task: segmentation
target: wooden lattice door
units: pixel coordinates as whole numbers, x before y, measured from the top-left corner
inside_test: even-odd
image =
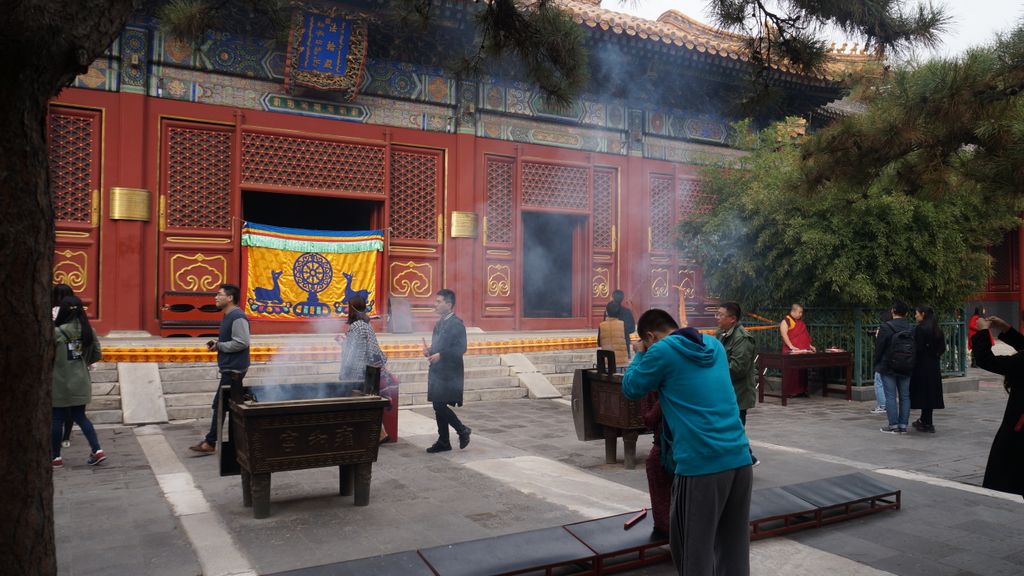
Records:
[[[432,306],[435,292],[445,287],[443,270],[445,225],[444,190],[444,152],[439,150],[393,146],[390,153],[390,187],[388,214],[390,244],[388,250],[387,275],[388,296],[407,299],[415,324],[421,328],[429,325],[434,319]]]
[[[161,127],[160,246],[159,280],[161,333],[167,335],[190,335],[207,334],[215,331],[221,315],[214,305],[213,296],[222,283],[238,283],[238,261],[232,235],[232,157],[233,127],[166,120]]]
[[[100,316],[99,297],[100,279],[99,268],[101,205],[102,112],[98,110],[51,106],[47,121],[50,186],[53,199],[56,227],[53,282],[68,284],[87,307],[88,315],[94,319]]]

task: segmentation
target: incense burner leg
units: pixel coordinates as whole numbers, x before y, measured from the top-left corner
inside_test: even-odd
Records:
[[[356,506],[365,506],[369,504],[372,467],[371,461],[354,465],[355,473],[355,495],[354,502]]]
[[[242,469],[241,474],[242,494],[244,507],[253,507],[252,496],[252,488],[251,484],[252,480],[251,475],[246,469]]]
[[[270,473],[259,473],[251,475],[251,487],[253,503],[253,517],[257,519],[267,518],[270,514],[270,497],[271,477]]]
[[[342,496],[349,496],[353,494],[354,469],[352,465],[339,465],[339,494]]]
[[[605,453],[607,464],[614,464],[617,460],[617,429],[608,426],[604,426]]]
[[[636,468],[636,446],[639,434],[639,432],[634,430],[623,431],[624,457],[624,462],[625,468],[631,470]]]

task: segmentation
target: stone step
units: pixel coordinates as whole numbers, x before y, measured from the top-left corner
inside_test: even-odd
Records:
[[[94,381],[91,386],[93,397],[100,396],[119,396],[120,392],[120,385],[116,382],[96,382]]]
[[[564,352],[566,351],[544,352],[528,352],[524,355],[531,360],[534,364],[582,363],[586,362],[592,364],[596,362],[596,349],[592,351]]]
[[[167,407],[168,419],[171,421],[189,419],[201,419],[205,418],[208,422],[212,412],[210,404],[208,399],[207,405],[201,407],[197,406]]]
[[[571,387],[574,377],[574,373],[560,373],[558,374],[547,374],[546,376],[551,384],[557,387],[567,385]]]
[[[212,399],[213,387],[206,391],[167,393],[165,387],[165,394],[164,398],[167,409],[195,406],[205,406],[208,410]],[[483,389],[518,388],[518,378],[513,376],[495,376],[497,377],[474,378],[466,380],[464,387],[466,395]],[[427,382],[416,382],[410,383],[402,382],[399,389],[401,397],[420,395],[426,396],[427,389]],[[520,395],[513,395],[512,397],[520,397]],[[327,382],[333,382],[336,380],[332,379]]]
[[[588,362],[586,363],[570,363],[548,364],[534,364],[534,366],[538,372],[545,374],[557,374],[572,373],[577,369],[587,369],[595,367],[593,362]]]
[[[213,398],[211,393],[183,393],[181,394],[165,394],[164,399],[168,412],[172,408],[205,406],[207,410],[210,410],[211,403]]]
[[[118,378],[118,373],[116,368],[104,369],[100,370],[94,369],[90,370],[90,380],[94,383],[102,383],[117,382]],[[112,364],[108,364],[108,366],[116,366]]]
[[[279,374],[295,375],[302,374],[337,374],[339,370],[339,361],[312,362],[305,361],[297,362],[280,361],[268,363],[256,363],[251,366],[247,374],[247,379],[254,377],[271,376]],[[209,380],[218,380],[219,374],[216,365],[211,363],[199,364],[182,364],[164,363],[158,365],[162,382]],[[426,371],[428,364],[425,358],[415,358],[411,359],[395,359],[388,362],[388,369],[395,373]],[[463,361],[467,370],[475,368],[497,367],[501,365],[499,356],[466,356]],[[112,380],[116,380],[116,371],[114,371]]]
[[[522,398],[527,397],[527,390],[524,388],[488,388],[476,390],[466,390],[463,396],[464,402],[487,401]],[[429,405],[426,393],[408,394],[400,394],[399,405]]]
[[[104,409],[102,410],[87,410],[86,413],[92,423],[97,424],[120,424],[123,420],[122,410],[118,409]],[[209,407],[207,407],[207,412],[209,412]]]
[[[111,396],[105,395],[103,396],[93,396],[91,401],[87,406],[87,411],[121,411],[121,401],[120,396]]]
[[[511,388],[519,386],[517,377],[507,376],[501,377],[494,377],[466,379],[464,385],[464,391],[504,387]],[[401,379],[399,389],[400,395],[426,393],[428,388],[427,381],[413,382],[407,382]]]
[[[568,384],[561,384],[555,385],[555,389],[566,399],[570,399],[572,394],[572,386],[571,382]]]
[[[245,380],[246,385],[337,382],[337,376],[335,371],[330,373],[289,375],[281,377],[267,376],[250,377],[247,373]],[[185,380],[162,381],[164,393],[169,395],[174,394],[203,392],[212,393],[219,383],[219,379]],[[467,368],[465,374],[467,382],[472,380],[503,377],[510,376],[510,368],[501,366]],[[396,372],[395,375],[403,385],[417,383],[426,383],[428,376],[428,371]]]

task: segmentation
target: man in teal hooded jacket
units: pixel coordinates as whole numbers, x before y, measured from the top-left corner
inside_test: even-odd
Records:
[[[670,544],[673,560],[680,575],[749,576],[749,511],[752,482],[752,460],[732,385],[725,350],[715,337],[702,334],[691,328],[680,329],[668,312],[653,308],[642,315],[636,328],[640,339],[635,348],[637,353],[623,377],[622,390],[626,398],[639,399],[652,391],[658,391],[665,423],[672,440],[671,452],[675,474],[670,524]]]

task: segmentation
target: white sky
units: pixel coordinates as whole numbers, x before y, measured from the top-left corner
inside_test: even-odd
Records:
[[[994,38],[997,32],[1005,32],[1024,16],[1024,1],[1018,0],[933,0],[932,4],[945,6],[948,14],[953,18],[944,36],[945,42],[933,52],[922,52],[921,56],[947,56],[960,54],[969,47],[987,43]],[[623,2],[616,0],[602,0],[603,8],[636,15],[653,20],[668,9],[674,9],[707,24],[706,10],[708,4],[706,0],[627,0]],[[835,37],[836,42],[857,41],[861,39]],[[919,0],[904,1],[904,6],[915,6]]]

